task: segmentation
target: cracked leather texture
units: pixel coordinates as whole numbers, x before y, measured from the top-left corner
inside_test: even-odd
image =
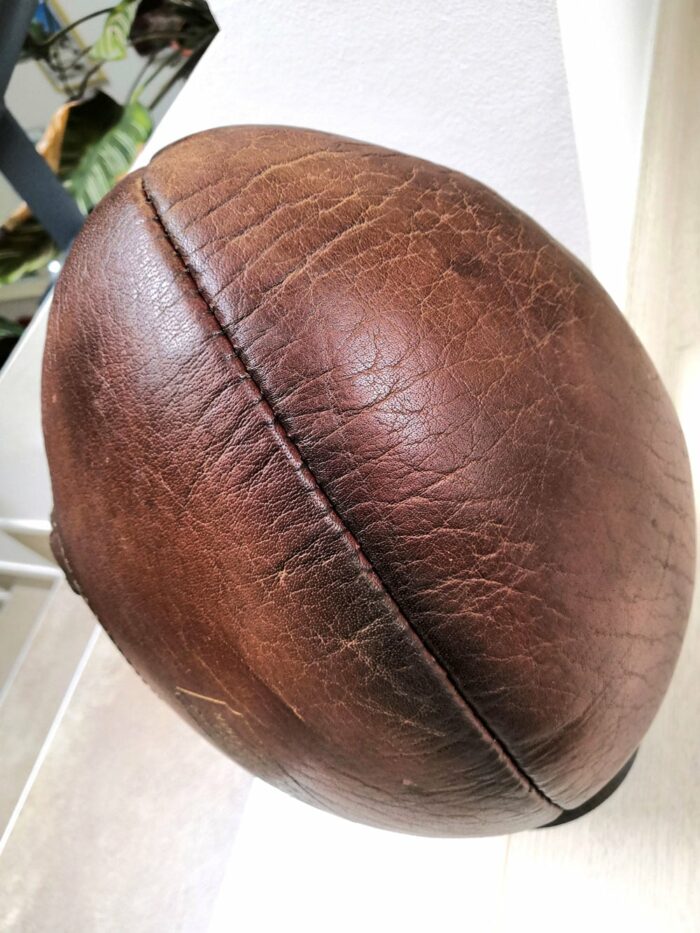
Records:
[[[50,319],[43,383],[44,428],[54,491],[55,549],[64,568],[126,657],[157,691],[243,766],[307,802],[373,825],[432,835],[493,834],[542,825],[591,798],[636,750],[664,695],[681,645],[692,589],[694,530],[687,454],[673,408],[647,356],[619,312],[586,269],[527,217],[480,184],[446,168],[373,146],[311,131],[269,127],[230,127],[192,136],[160,152],[148,167],[127,177],[96,209],[75,243],[58,284]]]

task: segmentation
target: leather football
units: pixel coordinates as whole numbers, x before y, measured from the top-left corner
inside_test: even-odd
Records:
[[[562,821],[592,805],[634,754],[666,691],[682,641],[692,589],[694,526],[688,459],[674,409],[646,353],[608,296],[587,270],[529,218],[486,187],[452,170],[376,146],[304,129],[241,126],[214,130],[179,141],[123,180],[86,221],[60,276],[50,317],[43,377],[43,420],[54,495],[54,550],[68,576],[131,664],[166,700],[246,769],[307,802],[361,822],[411,833],[452,836],[505,833]]]

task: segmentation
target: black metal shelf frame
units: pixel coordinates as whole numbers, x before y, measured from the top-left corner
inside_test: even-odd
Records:
[[[61,249],[66,249],[81,227],[84,219],[74,200],[36,149],[21,126],[9,111],[5,103],[5,94],[37,5],[37,0],[0,0],[0,169],[14,189],[28,204],[33,214]]]

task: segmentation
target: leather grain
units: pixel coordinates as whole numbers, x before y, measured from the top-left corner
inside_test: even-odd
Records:
[[[246,768],[311,803],[374,825],[434,835],[492,834],[542,825],[591,798],[629,760],[659,707],[680,648],[691,596],[695,540],[688,461],[675,413],[650,361],[613,303],[587,271],[531,220],[476,181],[425,161],[327,134],[285,128],[232,126],[183,139],[119,184],[90,217],[61,274],[51,315],[44,371],[44,424],[54,492],[57,555],[125,656],[162,695]]]

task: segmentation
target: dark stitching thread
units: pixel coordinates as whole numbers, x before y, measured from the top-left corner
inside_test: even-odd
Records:
[[[235,358],[244,371],[242,375],[249,380],[259,396],[258,402],[268,409],[271,427],[277,426],[280,439],[300,465],[300,470],[307,475],[316,494],[322,502],[325,514],[329,515],[339,526],[343,535],[357,555],[360,567],[372,580],[382,593],[395,614],[421,644],[425,652],[445,678],[449,686],[484,737],[488,738],[499,755],[524,783],[547,803],[561,811],[561,807],[544,792],[518,763],[501,740],[464,695],[449,669],[434,652],[414,627],[373,566],[355,535],[348,529],[340,514],[264,394],[260,385],[247,366],[241,351],[233,342],[225,324],[221,321],[216,309],[201,289],[183,254],[167,228],[146,186],[145,179],[142,174],[141,183],[143,194],[163,235],[180,261],[199,297],[220,328],[209,337],[224,336],[234,352],[226,358]]]
[[[55,515],[53,512],[51,516],[52,533],[50,538],[52,549],[59,565],[63,571],[67,581],[75,593],[83,598],[87,604],[87,598],[78,581],[74,570],[68,557]],[[57,549],[59,553],[55,553]]]

